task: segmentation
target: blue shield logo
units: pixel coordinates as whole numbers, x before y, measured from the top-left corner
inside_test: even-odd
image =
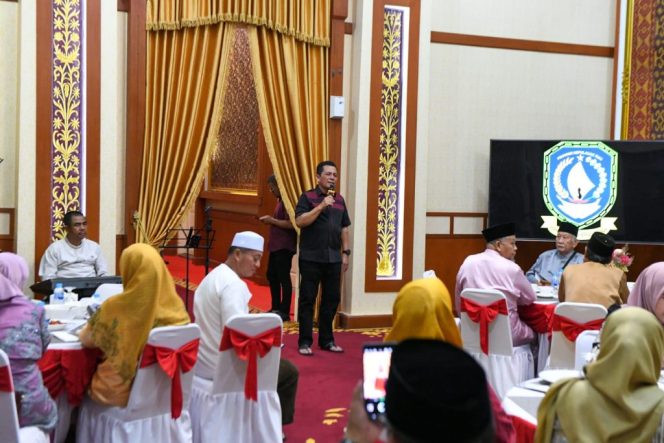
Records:
[[[544,153],[543,194],[544,201],[550,212],[562,221],[567,221],[581,228],[592,225],[605,215],[614,205],[617,193],[618,153],[601,142],[577,142],[565,141],[557,144]]]

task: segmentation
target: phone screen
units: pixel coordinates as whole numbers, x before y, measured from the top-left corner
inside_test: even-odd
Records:
[[[365,408],[370,419],[374,421],[379,420],[385,413],[385,398],[386,392],[385,388],[389,372],[392,351],[395,343],[377,343],[375,344],[365,344],[363,348],[363,393]]]

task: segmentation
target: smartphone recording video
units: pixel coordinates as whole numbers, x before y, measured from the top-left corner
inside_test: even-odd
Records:
[[[395,343],[373,343],[371,344],[365,344],[363,348],[363,393],[365,408],[369,417],[373,422],[383,418],[386,410],[385,405],[386,384],[389,372],[392,351]]]

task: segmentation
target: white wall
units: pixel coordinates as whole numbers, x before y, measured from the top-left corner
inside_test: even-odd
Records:
[[[519,138],[540,139],[609,138],[613,60],[608,58],[451,45],[433,43],[431,49],[431,60],[429,132],[431,142],[428,162],[427,211],[486,212],[488,208],[489,139]],[[524,0],[451,0],[433,3],[432,26],[434,31],[607,46],[613,46],[615,23],[615,3],[602,0],[583,1],[535,2]]]
[[[431,27],[435,31],[512,38],[607,46],[613,46],[615,23],[615,1],[607,0],[559,0],[555,1],[511,0],[446,0],[432,2]]]
[[[18,44],[19,64],[19,94],[18,143],[19,147],[16,173],[17,177],[16,224],[16,252],[27,260],[30,270],[30,276],[28,281],[34,281],[34,264],[35,202],[36,112],[36,0],[22,0],[19,4],[20,11],[19,18],[19,40]]]
[[[421,20],[417,136],[417,161],[413,276],[419,276],[424,269],[425,230],[437,228],[426,220],[426,211],[486,212],[488,207],[489,140],[495,138],[609,138],[613,60],[608,58],[498,49],[430,43],[430,31],[613,47],[615,20],[615,2],[600,0],[546,2],[527,0],[422,0]],[[364,0],[350,5],[354,34],[345,37],[344,87],[347,109],[342,131],[342,179],[353,222],[351,239],[353,250],[350,269],[344,282],[345,304],[341,309],[350,315],[390,314],[395,294],[364,293],[366,226],[367,160],[369,125],[369,99],[373,0]],[[480,226],[472,219],[462,227],[468,233],[479,233]]]
[[[429,211],[486,212],[488,208],[489,145],[491,139],[568,139],[609,138],[612,82],[612,59],[496,49],[433,44],[431,53],[430,112],[430,136],[429,179],[427,189]]]
[[[0,165],[0,208],[14,208],[16,200],[16,168],[18,144],[17,118],[18,114],[18,80],[19,68],[18,57],[19,7],[18,3],[8,2],[0,2],[0,60],[2,60],[2,69],[0,69],[0,117],[0,158],[5,159]],[[3,228],[0,233],[5,233]]]

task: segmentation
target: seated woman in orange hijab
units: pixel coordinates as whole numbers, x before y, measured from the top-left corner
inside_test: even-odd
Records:
[[[132,382],[136,374],[139,357],[146,343],[151,329],[156,327],[188,324],[190,320],[182,301],[176,292],[174,282],[158,252],[151,246],[139,243],[130,246],[123,251],[120,261],[120,272],[123,278],[124,291],[106,300],[92,317],[80,333],[81,342],[85,347],[102,349],[105,358],[95,372],[89,390],[90,397],[95,401],[105,405],[123,407],[127,405]]]
[[[437,278],[424,278],[407,283],[399,292],[393,305],[393,327],[384,340],[398,342],[408,339],[431,339],[445,341],[458,347],[463,348],[461,337],[453,315],[451,298],[447,289],[441,280]],[[504,411],[497,396],[489,385],[489,396],[494,417],[495,442],[509,442],[514,441],[515,435],[511,420]]]

